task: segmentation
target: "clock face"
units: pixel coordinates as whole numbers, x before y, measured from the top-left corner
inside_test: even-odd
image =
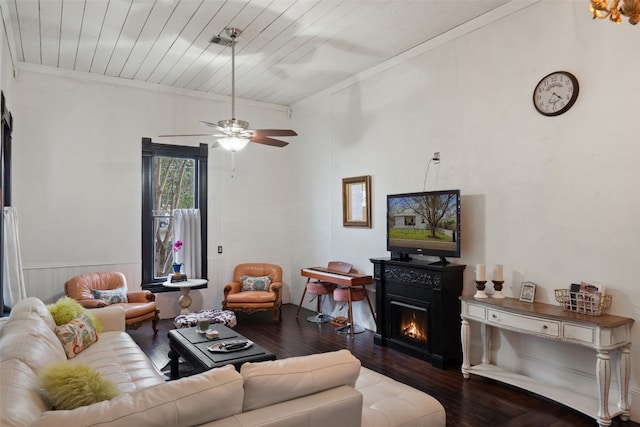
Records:
[[[577,79],[573,74],[563,71],[558,71],[545,76],[537,85],[533,94],[533,102],[538,112],[546,116],[554,116],[562,114],[571,108],[577,99],[579,88]]]

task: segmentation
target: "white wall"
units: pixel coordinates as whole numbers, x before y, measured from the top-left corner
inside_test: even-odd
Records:
[[[11,110],[12,85],[13,69],[13,64],[9,47],[9,43],[6,37],[5,31],[0,31],[0,88],[5,95],[7,103],[7,108]]]
[[[102,270],[119,270],[126,273],[130,288],[139,288],[141,249],[141,137],[153,137],[154,141],[195,145],[206,140],[196,138],[180,140],[154,138],[160,134],[202,132],[206,129],[197,120],[214,121],[228,117],[230,110],[228,98],[186,96],[181,93],[169,93],[151,85],[118,86],[113,79],[100,79],[74,73],[62,73],[42,68],[33,69],[24,65],[14,83],[16,97],[13,103],[15,121],[13,166],[14,174],[14,203],[20,215],[21,241],[27,293],[51,301],[62,295],[64,281],[80,272]],[[231,173],[231,154],[220,149],[211,149],[209,160],[209,289],[193,291],[193,309],[221,307],[223,285],[231,277],[234,264],[247,261],[273,262],[283,266],[286,284],[290,276],[290,234],[282,218],[287,214],[290,154],[288,150],[251,144],[236,156],[234,178]],[[289,127],[287,108],[265,104],[239,102],[238,115],[257,127]],[[179,310],[176,293],[158,294],[159,307],[163,318],[175,317]],[[224,247],[223,255],[216,254],[218,244]]]
[[[443,161],[429,170],[426,189],[460,188],[463,195],[463,256],[458,262],[466,264],[464,294],[473,294],[473,264],[505,264],[506,295],[516,296],[523,279],[538,283],[537,301],[553,302],[553,291],[579,279],[607,283],[614,300],[612,312],[637,319],[640,313],[640,292],[635,284],[638,274],[640,198],[635,187],[640,177],[636,161],[640,154],[635,132],[640,93],[633,85],[640,63],[636,53],[638,28],[592,20],[583,1],[546,1],[488,24],[475,21],[353,79],[295,105],[291,124],[284,109],[252,103],[239,105],[239,115],[257,127],[292,127],[300,134],[286,150],[254,145],[237,155],[235,177],[230,178],[231,155],[215,149],[210,153],[209,290],[194,292],[194,308],[220,306],[223,284],[240,261],[270,261],[283,265],[286,285],[285,302],[298,302],[305,282],[298,269],[335,260],[349,261],[362,272],[373,272],[368,258],[385,256],[385,194],[422,190],[428,160],[439,150]],[[177,132],[203,132],[197,121],[227,118],[229,102],[161,91],[151,85],[115,85],[115,80],[56,73],[24,67],[9,85],[14,90],[9,105],[16,119],[14,162],[14,203],[19,210],[24,264],[28,293],[52,301],[62,292],[62,281],[76,273],[100,268],[125,270],[132,288],[140,283],[140,137]],[[595,391],[592,353],[507,334],[496,337],[495,351],[500,362],[560,383]],[[535,113],[531,100],[534,85],[546,74],[563,68],[577,75],[581,85],[579,100],[568,113],[552,119]],[[341,178],[372,175],[373,229],[358,229],[342,227]],[[632,351],[632,406],[640,400],[640,352]],[[164,294],[158,296],[162,318],[177,314],[176,294]],[[355,320],[374,329],[372,318],[360,306]],[[3,54],[2,83],[10,74]],[[640,343],[640,327],[634,328],[633,342]],[[216,246],[224,245],[224,255],[216,255]],[[640,420],[636,408],[631,418]]]
[[[476,263],[505,264],[505,295],[518,297],[521,281],[533,281],[539,285],[535,301],[554,303],[553,290],[581,280],[606,283],[613,296],[612,313],[638,319],[640,312],[640,291],[638,287],[640,246],[639,148],[637,130],[640,95],[631,76],[637,76],[640,65],[637,49],[638,28],[591,19],[586,2],[545,1],[485,26],[471,23],[458,31],[460,37],[444,36],[384,65],[293,106],[293,126],[300,134],[293,173],[301,179],[297,185],[296,241],[302,242],[293,257],[292,266],[321,264],[329,258],[348,261],[364,272],[372,273],[371,257],[389,256],[385,246],[386,194],[422,190],[428,162],[435,151],[441,152],[442,163],[430,167],[426,189],[460,188],[462,194],[462,258],[456,261],[465,265],[464,294],[474,294],[474,267]],[[583,389],[595,396],[595,352],[506,333],[493,340],[498,363],[564,386]],[[580,80],[580,95],[572,110],[558,117],[544,117],[535,111],[531,100],[534,87],[543,76],[555,70],[571,70]],[[372,175],[373,229],[343,228],[341,220],[341,178]],[[640,350],[632,350],[632,392],[635,421],[640,419]],[[300,296],[304,280],[293,276],[294,288]],[[640,326],[633,329],[633,342],[640,343]],[[369,321],[364,308],[358,312],[364,322]],[[481,355],[478,339],[473,353]]]

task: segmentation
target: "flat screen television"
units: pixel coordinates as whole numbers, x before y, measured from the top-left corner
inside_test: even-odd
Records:
[[[439,257],[439,264],[448,264],[446,257],[460,258],[460,190],[443,190],[387,195],[387,250],[391,252],[391,259],[410,260],[409,254],[416,254]]]

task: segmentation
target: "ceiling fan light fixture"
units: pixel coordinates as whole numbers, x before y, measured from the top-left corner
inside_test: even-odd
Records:
[[[249,123],[242,120],[233,119],[229,120],[222,120],[218,122],[218,126],[225,129],[230,132],[235,133],[239,133],[244,131],[248,129]]]
[[[222,137],[217,140],[220,145],[225,149],[229,151],[234,152],[242,150],[246,146],[250,140],[249,138],[245,138],[237,136],[231,136],[229,137]]]
[[[217,124],[210,122],[201,120],[200,122],[216,129],[217,134],[170,135],[161,135],[164,136],[211,136],[218,137],[217,143],[225,149],[234,153],[241,150],[250,142],[267,145],[268,146],[283,147],[289,143],[272,137],[273,136],[297,136],[296,132],[289,129],[256,129],[250,130],[248,122],[236,119],[235,110],[235,50],[236,38],[242,31],[233,27],[228,27],[224,29],[229,39],[223,37],[219,34],[211,39],[212,43],[232,48],[231,57],[231,119],[218,121]]]

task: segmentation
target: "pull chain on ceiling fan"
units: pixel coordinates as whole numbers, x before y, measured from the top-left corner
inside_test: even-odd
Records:
[[[229,38],[225,38],[218,35],[212,38],[211,42],[217,44],[227,47],[231,45],[232,51],[231,63],[232,67],[231,106],[231,119],[218,121],[217,124],[205,121],[200,122],[215,129],[221,133],[213,134],[188,134],[166,135],[158,135],[161,137],[174,137],[211,136],[218,137],[217,142],[224,148],[234,153],[244,148],[250,142],[279,147],[283,147],[289,144],[287,142],[273,138],[271,136],[296,136],[297,132],[287,129],[248,129],[249,123],[245,121],[236,119],[235,101],[235,50],[236,38],[240,35],[242,31],[233,27],[226,27],[225,31]]]

